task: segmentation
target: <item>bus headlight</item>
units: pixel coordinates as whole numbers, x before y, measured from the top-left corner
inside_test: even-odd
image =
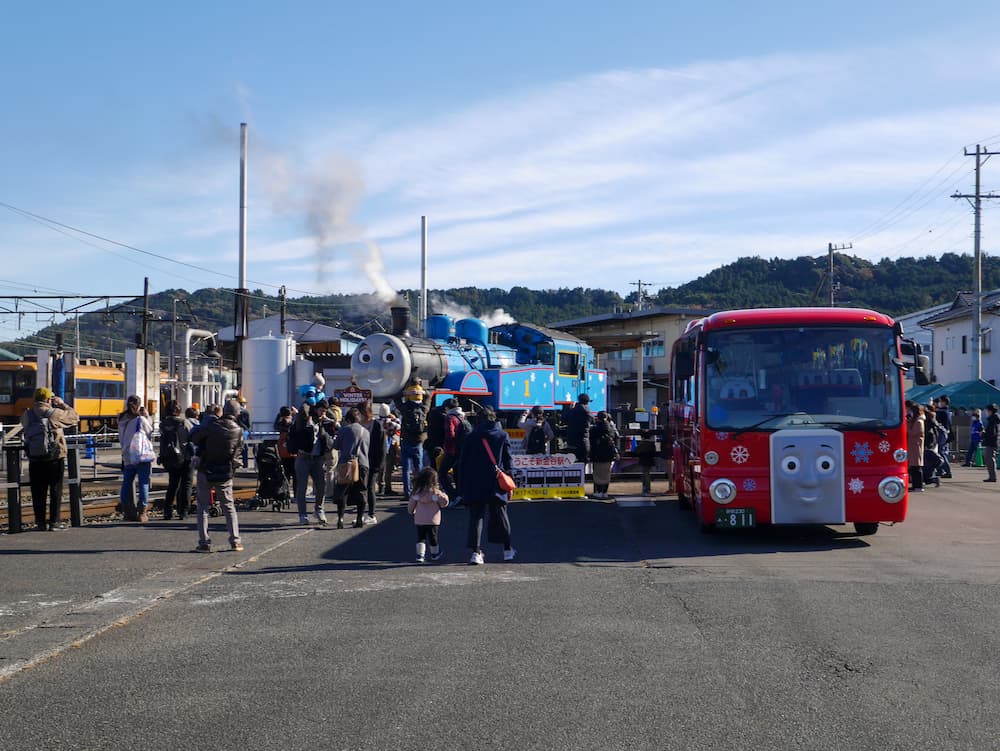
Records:
[[[906,449],[899,448],[894,451],[893,457],[895,462],[901,463],[906,461],[908,457],[908,453]]]
[[[719,479],[712,482],[709,488],[709,493],[712,500],[719,504],[727,504],[733,501],[736,497],[737,489],[734,483],[727,479]]]
[[[898,477],[886,477],[878,484],[878,492],[880,497],[887,503],[895,503],[901,501],[905,494],[906,486],[904,482]]]

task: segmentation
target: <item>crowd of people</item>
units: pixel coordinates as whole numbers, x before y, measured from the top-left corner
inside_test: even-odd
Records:
[[[393,474],[401,468],[402,489],[417,529],[416,560],[438,560],[442,555],[438,534],[443,509],[463,507],[468,511],[467,543],[471,565],[484,563],[484,529],[490,542],[501,545],[504,561],[515,557],[507,505],[511,495],[497,483],[498,472],[512,473],[511,441],[492,408],[467,404],[476,411],[467,414],[455,397],[433,406],[418,377],[407,387],[397,407],[369,402],[343,408],[335,398],[281,407],[274,420],[276,465],[302,524],[328,526],[327,510],[336,510],[336,529],[344,528],[349,507],[354,510],[353,528],[377,523],[377,499],[394,493]],[[118,421],[122,474],[118,508],[125,521],[149,522],[151,508],[150,491],[154,464],[160,465],[168,476],[162,508],[164,520],[186,520],[194,506],[198,531],[197,552],[213,552],[208,519],[221,512],[225,518],[229,549],[243,550],[233,489],[234,473],[248,462],[249,411],[242,396],[198,410],[196,405],[185,410],[174,399],[165,404],[159,425],[155,426],[140,397],[130,395]],[[63,429],[75,426],[80,419],[73,409],[47,389],[37,389],[34,406],[21,418],[26,436],[49,430],[54,440],[47,454],[29,452],[29,470],[37,528],[61,529],[60,510],[66,451]],[[619,457],[620,434],[608,412],[590,413],[588,396],[582,394],[559,427],[560,445],[580,462],[593,464],[594,498],[607,499],[612,465]],[[547,454],[556,451],[558,431],[540,406],[524,412],[517,424],[525,432],[521,449],[528,454]],[[634,451],[643,474],[643,492],[649,493],[656,448],[647,430]],[[159,441],[156,447],[154,427],[158,428]]]
[[[940,487],[942,479],[952,479],[950,447],[956,444],[955,418],[948,396],[941,396],[926,404],[920,404],[913,401],[906,401],[908,466],[911,492],[924,492],[928,486]],[[980,457],[987,470],[987,476],[983,482],[996,482],[996,464],[998,441],[1000,437],[1000,420],[997,404],[991,404],[986,407],[987,418],[984,424],[981,410],[977,408],[969,412],[969,438],[962,467],[971,467]]]

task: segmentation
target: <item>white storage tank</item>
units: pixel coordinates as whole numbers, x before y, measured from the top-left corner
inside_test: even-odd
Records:
[[[280,337],[269,336],[246,339],[243,344],[243,391],[251,417],[251,431],[273,431],[274,420],[280,408],[292,404],[292,367],[295,357],[295,343],[292,337]]]

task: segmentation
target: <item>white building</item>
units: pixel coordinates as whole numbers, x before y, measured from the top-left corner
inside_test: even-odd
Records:
[[[974,376],[974,350],[972,340],[972,332],[974,305],[974,294],[969,292],[959,292],[953,303],[944,310],[921,319],[918,324],[932,334],[932,353],[931,362],[934,381],[944,384],[973,380]],[[1000,290],[994,290],[983,294],[982,305],[981,356],[981,378],[995,386],[1000,372],[1000,355],[992,350],[992,328],[1000,322]]]

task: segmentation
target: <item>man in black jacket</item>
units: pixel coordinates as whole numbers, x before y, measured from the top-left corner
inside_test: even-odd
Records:
[[[588,394],[581,394],[577,402],[569,411],[566,418],[567,430],[566,436],[568,447],[575,455],[577,462],[585,463],[589,461],[590,445],[589,433],[594,420],[587,406],[590,400]]]
[[[197,552],[212,552],[208,523],[213,491],[224,512],[229,535],[230,548],[234,551],[240,551],[244,549],[240,539],[238,520],[233,493],[233,477],[239,462],[237,458],[243,446],[243,431],[237,422],[241,407],[237,400],[231,398],[224,407],[222,416],[194,432],[190,440],[198,447],[199,464],[197,474],[197,517],[199,537]]]

